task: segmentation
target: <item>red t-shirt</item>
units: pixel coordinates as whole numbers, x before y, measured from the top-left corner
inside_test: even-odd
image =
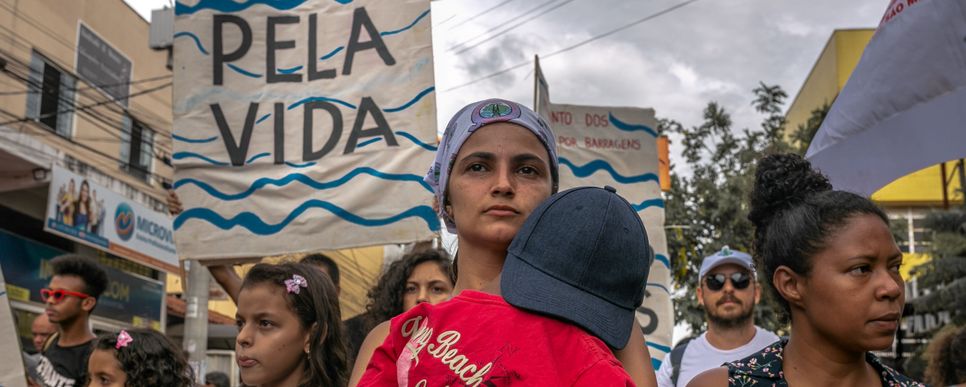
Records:
[[[556,386],[634,386],[632,381],[620,363],[602,341],[574,325],[512,307],[501,297],[476,291],[465,290],[450,301],[436,305],[421,304],[391,320],[390,331],[384,343],[376,349],[360,382],[359,386]]]

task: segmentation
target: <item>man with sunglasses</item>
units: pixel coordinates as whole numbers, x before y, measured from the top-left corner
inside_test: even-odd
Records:
[[[755,325],[753,317],[754,307],[760,301],[761,289],[756,281],[754,264],[750,255],[725,246],[722,250],[704,259],[699,272],[698,302],[704,308],[708,330],[695,338],[679,343],[665,359],[657,373],[657,379],[659,387],[686,386],[691,379],[703,371],[717,367],[724,363],[744,358],[779,340],[776,335]]]
[[[46,305],[45,312],[51,323],[58,324],[58,331],[44,346],[37,370],[42,385],[70,387],[75,386],[83,386],[86,381],[87,360],[92,350],[91,343],[95,337],[90,322],[90,315],[97,303],[98,298],[108,285],[108,275],[93,260],[77,255],[64,255],[51,260],[50,265],[53,275],[47,288],[41,289],[41,295]]]

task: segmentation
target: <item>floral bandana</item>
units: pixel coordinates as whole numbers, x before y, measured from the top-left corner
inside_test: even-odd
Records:
[[[478,129],[491,123],[507,122],[519,125],[533,132],[546,148],[550,157],[553,186],[552,192],[556,193],[559,181],[558,172],[559,167],[554,136],[548,124],[532,110],[515,102],[499,99],[489,99],[469,104],[460,110],[449,122],[443,135],[433,163],[423,180],[432,187],[439,204],[438,213],[451,233],[456,233],[456,227],[451,214],[447,213],[444,205],[449,175],[457,154],[467,139]]]

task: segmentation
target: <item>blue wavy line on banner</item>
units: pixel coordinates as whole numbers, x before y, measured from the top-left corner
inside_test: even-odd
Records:
[[[636,124],[631,124],[623,122],[616,118],[613,114],[609,112],[608,114],[609,120],[614,126],[621,130],[630,132],[635,131],[643,131],[649,134],[654,137],[658,137],[656,131],[648,126]]]
[[[410,29],[416,25],[419,21],[425,17],[430,14],[430,10],[426,10],[415,19],[410,24],[405,27],[395,30],[380,32],[379,36],[387,36],[397,34],[405,31]],[[321,61],[327,60],[345,48],[344,46],[340,46],[318,59]]]
[[[303,168],[310,167],[316,165],[316,163],[314,162],[308,162],[300,164],[289,162],[285,162],[285,164],[291,167],[296,168]]]
[[[658,178],[656,174],[652,173],[648,173],[640,175],[630,176],[624,176],[618,173],[610,164],[603,160],[594,160],[582,166],[577,166],[567,159],[563,157],[558,157],[559,163],[565,165],[571,169],[575,176],[582,178],[589,176],[599,170],[604,170],[608,172],[616,182],[623,184],[628,184],[651,181],[658,182]]]
[[[660,254],[656,254],[655,256],[655,260],[656,260],[663,263],[669,270],[670,268],[670,264],[669,259],[665,256]]]
[[[174,139],[182,142],[191,143],[208,143],[217,140],[218,136],[211,137],[202,139],[194,139],[181,136],[173,134]]]
[[[664,208],[664,203],[662,199],[658,198],[654,199],[646,200],[641,203],[636,205],[632,205],[635,211],[639,212],[650,207],[655,207]]]
[[[228,230],[237,226],[242,227],[257,235],[273,235],[281,231],[305,211],[312,208],[321,208],[346,221],[365,227],[375,227],[388,225],[410,217],[417,217],[423,219],[431,231],[438,231],[440,227],[435,212],[431,207],[424,205],[413,207],[393,217],[369,219],[359,216],[328,202],[312,199],[301,204],[295,209],[282,221],[276,224],[268,224],[256,215],[250,212],[243,212],[229,219],[223,217],[219,214],[207,208],[193,208],[183,212],[174,220],[174,229],[179,229],[188,219],[198,219],[203,220],[223,230]]]
[[[384,109],[385,113],[386,112],[392,113],[397,112],[404,110],[408,108],[420,100],[421,98],[435,90],[435,86],[430,86],[419,93],[412,99],[406,103],[398,107],[394,108]]]
[[[316,97],[310,97],[304,98],[288,106],[287,109],[291,110],[305,103],[316,101],[323,101],[337,103],[352,109],[357,109],[356,106],[344,101],[338,99],[326,97],[318,96]]]
[[[189,37],[193,39],[197,47],[201,53],[205,55],[209,55],[209,54],[201,42],[199,37],[195,34],[191,32],[186,31],[182,31],[174,34],[174,38],[183,37]]]
[[[287,69],[278,68],[276,72],[283,74],[291,74],[296,72],[302,69],[304,67],[300,65]]]
[[[271,113],[268,113],[264,115],[257,120],[256,123],[257,124],[262,122],[269,118],[271,115]]]
[[[426,10],[415,19],[415,20],[405,27],[395,30],[381,32],[379,35],[384,36],[394,35],[412,28],[423,18],[430,14],[430,10]]]
[[[200,159],[214,165],[225,166],[229,165],[229,163],[224,162],[211,159],[203,155],[195,153],[189,152],[177,152],[172,155],[172,159],[179,160],[189,158],[193,158]]]
[[[438,148],[435,146],[427,144],[421,141],[410,133],[403,131],[397,131],[393,133],[408,139],[415,144],[429,151],[433,152],[437,151]],[[358,144],[356,149],[360,149],[363,147],[373,143],[377,142],[383,138],[381,137],[377,137]]]
[[[671,351],[671,348],[667,346],[662,345],[650,342],[647,342],[647,345],[651,347],[659,350],[663,352],[668,353]]]
[[[661,366],[662,362],[662,361],[655,358],[651,358],[652,366],[654,370],[659,370]]]
[[[663,290],[669,294],[670,294],[670,291],[668,289],[668,288],[661,284],[657,283],[650,282],[645,285],[650,286],[657,287]]]
[[[318,59],[321,61],[328,59],[335,55],[339,52],[344,49],[344,46],[339,46],[332,51]]]
[[[256,78],[261,78],[262,76],[261,74],[253,73],[239,67],[233,64],[229,63],[227,66],[238,73],[249,77]]]
[[[202,0],[193,6],[188,6],[180,2],[176,2],[175,9],[176,15],[184,15],[191,14],[206,9],[210,9],[221,12],[236,12],[244,10],[256,4],[263,4],[278,10],[290,10],[304,3],[307,0],[251,0],[243,2],[238,2],[231,0]],[[352,3],[352,0],[333,0],[343,5]]]
[[[233,201],[247,198],[263,187],[270,185],[282,187],[294,182],[298,182],[317,190],[325,190],[339,187],[361,174],[365,174],[389,181],[402,181],[417,182],[427,191],[432,192],[431,188],[421,177],[414,174],[394,174],[381,172],[369,167],[358,167],[340,178],[327,182],[319,182],[301,173],[292,173],[279,179],[269,178],[260,178],[256,180],[244,191],[232,194],[222,192],[205,182],[191,178],[177,180],[173,185],[175,189],[188,184],[195,185],[215,198],[225,201]]]
[[[377,142],[383,138],[381,137],[377,137],[361,142],[363,143],[358,143],[356,148],[359,149],[371,144]]]
[[[246,164],[249,164],[258,159],[265,157],[272,155],[271,154],[267,152],[264,152],[253,156],[246,161]]]
[[[407,132],[403,131],[396,131],[395,134],[399,135],[408,139],[413,142],[417,145],[429,151],[435,152],[438,148],[437,147],[423,142],[413,135]]]

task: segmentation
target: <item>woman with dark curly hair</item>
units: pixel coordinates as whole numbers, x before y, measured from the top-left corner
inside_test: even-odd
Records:
[[[904,283],[899,273],[903,257],[892,235],[887,215],[869,199],[849,192],[833,190],[828,178],[812,169],[809,162],[795,154],[777,154],[764,157],[758,164],[748,217],[755,226],[754,256],[764,278],[791,321],[791,335],[746,358],[700,374],[688,386],[922,386],[883,364],[871,351],[887,349],[892,345],[904,305]]]
[[[450,258],[444,250],[438,248],[410,253],[392,263],[380,278],[378,282],[368,293],[368,300],[365,312],[345,322],[348,340],[348,348],[350,363],[354,361],[359,349],[368,332],[375,326],[396,316],[423,302],[435,304],[448,300],[451,296],[455,282],[455,277]]]
[[[966,386],[966,327],[949,325],[935,334],[926,350],[926,355],[928,362],[925,372],[925,381],[929,384],[935,386]]]
[[[160,333],[149,329],[131,329],[116,333],[102,334],[96,341],[88,362],[89,386],[144,386],[167,387],[193,387],[193,373],[179,349],[166,337]]]

